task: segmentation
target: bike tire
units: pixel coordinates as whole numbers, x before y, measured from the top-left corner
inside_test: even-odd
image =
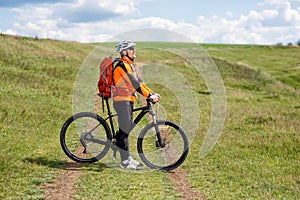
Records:
[[[189,144],[188,139],[184,131],[180,126],[173,122],[169,121],[165,121],[159,120],[157,124],[151,123],[146,126],[141,132],[138,138],[137,143],[137,148],[139,155],[141,159],[146,165],[152,169],[164,170],[167,171],[172,170],[180,166],[184,162],[187,157],[189,150]],[[167,145],[164,147],[158,147],[157,143],[157,139],[155,125],[160,131],[162,140]]]
[[[97,161],[101,159],[106,155],[110,148],[112,137],[111,131],[107,123],[103,118],[98,115],[94,113],[88,112],[80,112],[68,118],[61,128],[60,136],[60,140],[61,146],[65,154],[71,159],[77,162],[84,163],[92,163]]]

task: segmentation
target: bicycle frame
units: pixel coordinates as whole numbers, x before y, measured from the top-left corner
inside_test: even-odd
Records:
[[[141,111],[140,112],[133,121],[133,127],[131,127],[131,130],[137,125],[144,116],[148,113],[152,116],[152,119],[155,125],[157,123],[156,118],[155,112],[153,111],[150,99],[146,99],[147,104],[148,105],[133,109],[133,112]],[[109,99],[108,98],[104,98],[108,112],[108,117],[104,119],[105,121],[109,120],[109,122],[112,132],[113,139],[115,139],[116,134],[113,123],[113,117],[116,117],[117,115],[118,114],[113,114],[110,108],[109,103]],[[160,138],[160,134],[156,134],[158,135],[158,139],[160,146],[164,146],[163,145]],[[156,126],[156,133],[160,133],[159,132]],[[102,106],[104,106],[103,104]]]

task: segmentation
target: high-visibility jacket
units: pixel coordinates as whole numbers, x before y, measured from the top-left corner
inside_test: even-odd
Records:
[[[113,78],[115,85],[115,87],[113,93],[113,101],[126,101],[135,102],[137,98],[136,93],[137,91],[145,97],[149,97],[150,93],[152,93],[151,89],[147,87],[145,83],[138,77],[137,73],[132,61],[126,56],[123,56],[117,64],[114,69]]]

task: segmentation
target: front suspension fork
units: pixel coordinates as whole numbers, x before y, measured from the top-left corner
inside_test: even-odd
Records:
[[[155,112],[154,113],[151,109],[151,111],[149,111],[150,115],[152,116],[155,129],[156,137],[157,135],[156,147],[161,148],[165,147],[166,145],[164,141],[163,143],[161,136],[160,131],[158,127],[157,120]]]

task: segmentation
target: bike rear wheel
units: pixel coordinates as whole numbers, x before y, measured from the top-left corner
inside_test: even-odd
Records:
[[[106,121],[95,113],[87,112],[82,112],[74,115],[68,118],[62,127],[60,134],[60,140],[61,146],[66,155],[73,160],[77,162],[86,163],[91,163],[95,162],[99,160],[105,156],[109,150],[112,138],[111,132],[109,127]]]
[[[153,169],[168,170],[166,171],[172,170],[180,166],[185,160],[188,154],[189,149],[189,145],[187,137],[184,131],[176,124],[172,122],[168,121],[157,121],[157,124],[152,123],[146,126],[141,132],[138,139],[137,144],[138,152],[141,159],[147,166]],[[165,145],[163,148],[158,143],[157,135],[156,130],[159,130],[162,141]]]

